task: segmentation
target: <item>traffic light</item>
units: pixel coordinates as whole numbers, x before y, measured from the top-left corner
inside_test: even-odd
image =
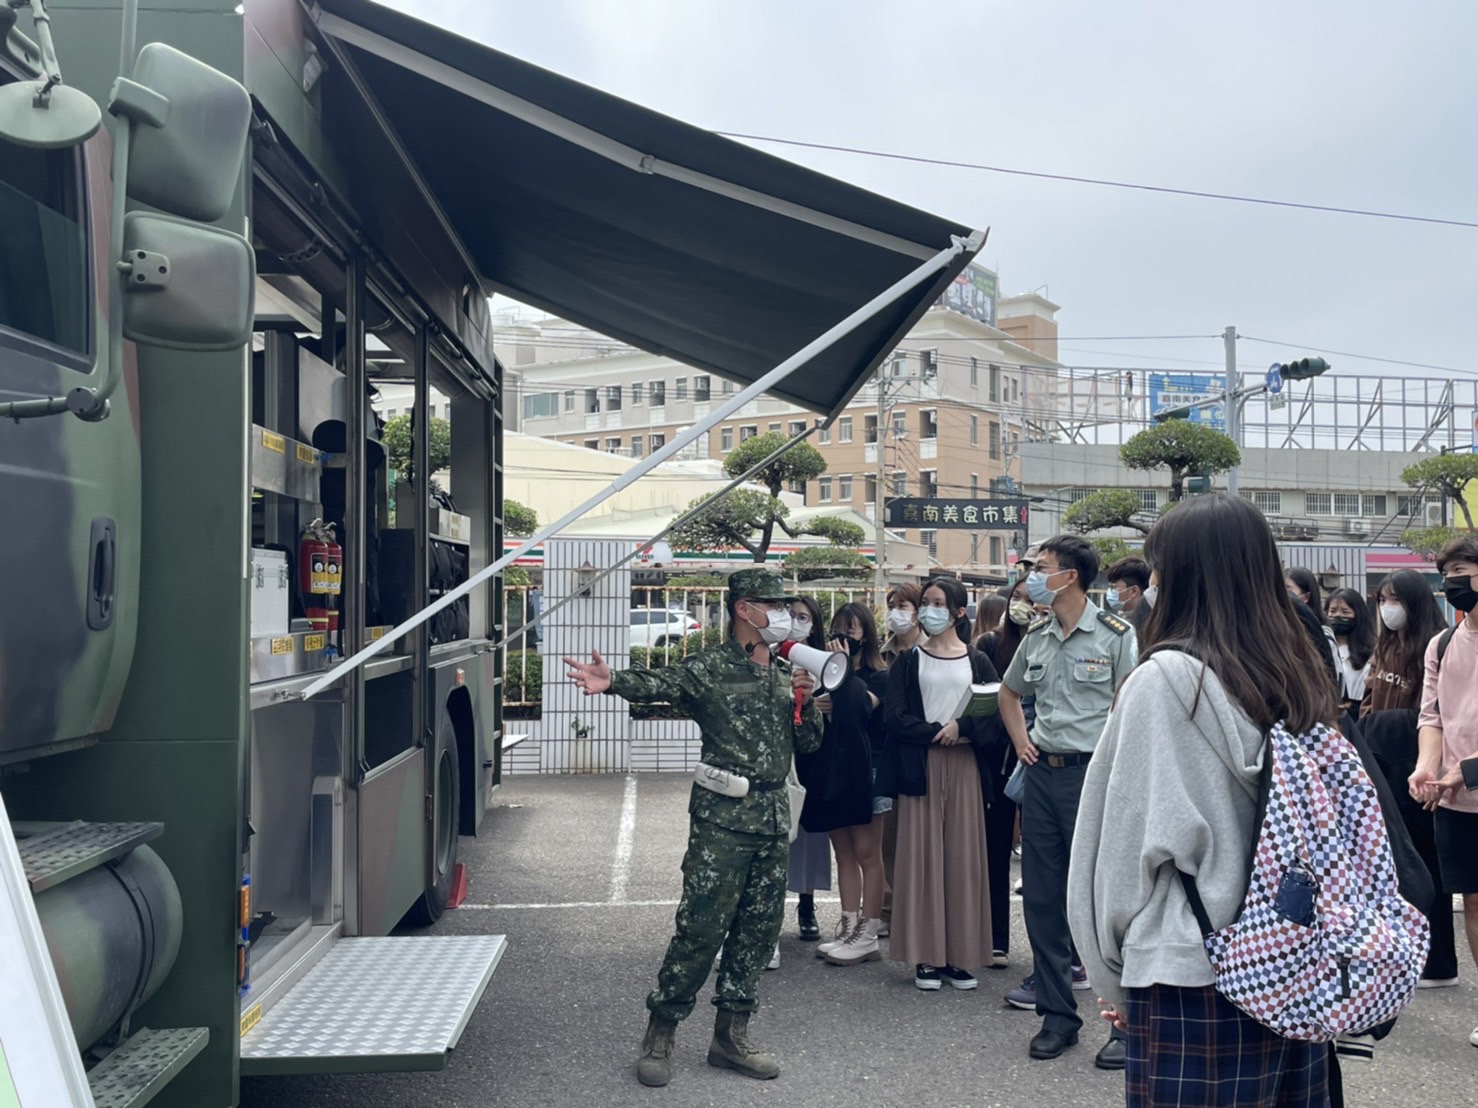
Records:
[[[1163,410],[1154,414],[1153,418],[1156,423],[1164,423],[1173,419],[1191,419],[1191,409],[1189,405],[1175,408]]]
[[[1327,361],[1317,357],[1313,357],[1293,361],[1282,365],[1281,370],[1281,375],[1284,380],[1301,380],[1316,377],[1326,372],[1329,368]]]

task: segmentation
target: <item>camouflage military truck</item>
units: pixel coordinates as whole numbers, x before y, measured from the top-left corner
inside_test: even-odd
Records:
[[[980,247],[984,235],[738,146],[363,0],[150,0],[94,0],[49,13],[39,0],[0,0],[0,786],[76,1039],[101,1103],[234,1106],[240,1075],[440,1068],[506,948],[499,935],[385,937],[435,920],[458,895],[458,837],[477,834],[501,772],[501,588],[471,589],[501,572],[504,370],[492,353],[487,299],[497,290],[745,386],[712,412],[685,411],[662,460],[766,388],[833,418]],[[372,401],[377,381],[413,385],[416,434],[408,472],[391,474]],[[432,391],[450,400],[455,511],[421,494]],[[586,414],[592,426],[619,427],[619,405]]]

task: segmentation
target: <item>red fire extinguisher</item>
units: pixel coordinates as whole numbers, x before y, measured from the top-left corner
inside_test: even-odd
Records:
[[[338,598],[342,591],[343,554],[341,546],[335,541],[333,525],[316,518],[304,531],[299,545],[299,587],[303,597],[304,613],[316,633],[327,634],[329,646],[334,646],[339,628]]]

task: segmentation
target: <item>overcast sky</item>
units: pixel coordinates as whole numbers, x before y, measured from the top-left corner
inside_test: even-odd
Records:
[[[1471,0],[1417,0],[1401,5],[1360,0],[1241,0],[1234,4],[1082,0],[727,0],[388,0],[390,5],[549,69],[702,127],[1046,172],[1478,222],[1478,4]],[[1472,318],[1478,301],[1478,230],[1204,200],[766,145],[765,150],[992,233],[980,260],[999,272],[1004,293],[1041,289],[1061,306],[1062,361],[1072,364],[1204,368],[1221,364],[1223,327],[1300,346],[1239,345],[1242,368],[1259,371],[1282,355],[1342,351],[1478,371]],[[1336,371],[1440,376],[1329,354]],[[1111,341],[1088,336],[1216,335],[1194,341]]]

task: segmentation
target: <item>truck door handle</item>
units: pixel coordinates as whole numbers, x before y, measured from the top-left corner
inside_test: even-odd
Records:
[[[89,549],[87,623],[90,630],[101,631],[111,627],[114,619],[116,576],[116,524],[112,518],[98,517],[92,521]]]

